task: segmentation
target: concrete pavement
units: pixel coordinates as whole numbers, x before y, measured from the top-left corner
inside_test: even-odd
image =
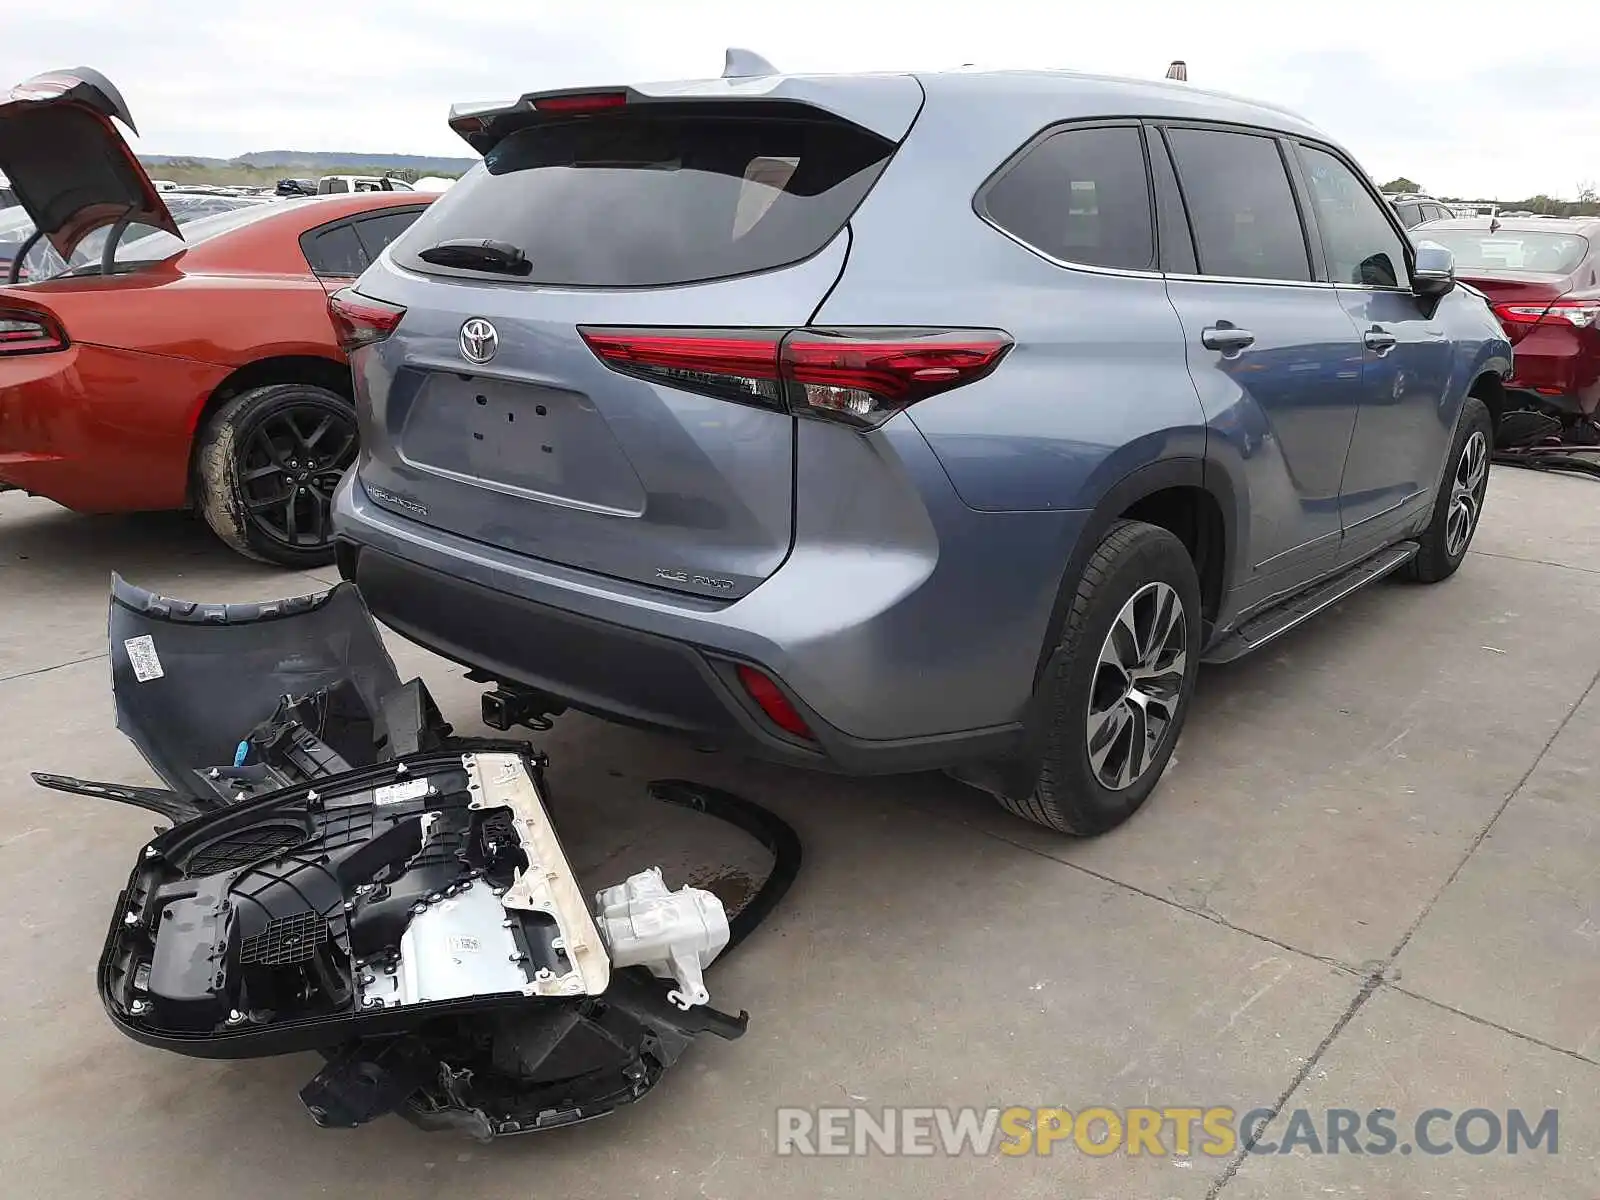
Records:
[[[936,776],[855,782],[752,764],[574,716],[537,740],[552,755],[556,814],[581,874],[603,883],[664,857],[669,876],[691,873],[703,827],[675,824],[639,798],[646,779],[696,777],[772,805],[801,831],[808,861],[779,913],[709,978],[715,1003],[752,1012],[751,1032],[737,1044],[702,1040],[650,1098],[602,1122],[484,1147],[389,1120],[349,1134],[315,1130],[294,1095],[315,1065],[305,1058],[219,1064],[168,1057],[122,1039],[99,1012],[92,977],[112,902],[152,822],[144,812],[34,789],[29,769],[153,783],[111,720],[104,623],[108,573],[183,598],[240,601],[321,589],[330,574],[288,575],[233,558],[188,517],[85,518],[15,494],[0,496],[0,1023],[0,1188],[8,1197],[275,1200],[361,1192],[394,1200],[440,1196],[871,1197],[1280,1197],[1592,1197],[1600,1161],[1600,711],[1600,638],[1591,629],[1600,577],[1600,495],[1591,482],[1497,470],[1473,556],[1445,586],[1371,588],[1252,660],[1209,670],[1168,779],[1132,824],[1096,842],[1063,841],[1009,817],[984,797]],[[1276,1112],[1261,1145],[1280,1143],[1296,1111],[1395,1109],[1403,1143],[1425,1109],[1559,1111],[1559,1152],[1408,1154],[1087,1155],[1064,1143],[1048,1156],[794,1158],[775,1154],[778,1106],[1262,1107]],[[403,675],[420,673],[461,731],[476,730],[476,689],[440,660],[390,639]]]

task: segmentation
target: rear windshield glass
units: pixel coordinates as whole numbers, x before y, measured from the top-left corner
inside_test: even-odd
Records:
[[[162,261],[215,236],[283,210],[282,204],[248,197],[168,194],[162,197],[184,237],[180,240],[164,230],[133,224],[122,233],[114,258],[120,267]],[[52,246],[41,240],[30,249],[19,276],[24,282],[38,282],[65,274],[97,273],[110,226],[91,233],[74,250],[70,263],[64,262]],[[21,243],[34,234],[34,223],[24,215],[19,223],[0,218],[0,264],[7,266]]]
[[[521,249],[533,268],[528,276],[495,275],[506,282],[595,287],[657,286],[748,274],[796,262],[817,252],[838,233],[880,174],[895,144],[860,128],[833,118],[629,113],[533,125],[509,135],[422,217],[396,247],[398,259],[413,269],[438,274],[482,274],[429,265],[415,254],[442,241],[489,238]]]
[[[1467,272],[1477,270],[1568,274],[1577,268],[1588,252],[1588,241],[1581,235],[1548,231],[1528,231],[1501,229],[1492,233],[1484,230],[1430,228],[1418,234],[1418,239],[1436,243],[1451,251],[1458,271]]]

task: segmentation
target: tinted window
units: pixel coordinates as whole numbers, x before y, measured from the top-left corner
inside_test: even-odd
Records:
[[[324,179],[319,186],[319,191],[326,194],[346,193],[350,191],[349,181],[342,179]]]
[[[301,239],[302,249],[314,273],[321,275],[352,277],[361,275],[370,263],[351,224],[346,223],[306,233]]]
[[[532,125],[510,134],[418,220],[399,248],[408,266],[432,274],[469,274],[416,260],[415,252],[449,239],[492,238],[521,248],[533,266],[530,276],[492,276],[502,282],[611,287],[660,285],[748,274],[799,261],[821,249],[837,234],[878,176],[894,144],[853,125],[817,115],[751,117],[628,113]]]
[[[1330,278],[1333,282],[1368,286],[1409,287],[1403,241],[1354,171],[1335,156],[1313,147],[1301,147],[1301,155]]]
[[[1144,151],[1139,130],[1133,126],[1068,130],[1051,135],[1026,152],[986,192],[982,204],[990,220],[1025,243],[1065,262],[1129,269],[1149,269],[1154,265],[1155,247]]]
[[[1569,274],[1577,269],[1589,251],[1589,240],[1575,233],[1511,230],[1503,227],[1491,233],[1486,229],[1428,229],[1418,238],[1441,245],[1453,253],[1458,271],[1501,271]]]
[[[1404,228],[1411,228],[1421,223],[1422,217],[1420,206],[1412,204],[1402,204],[1395,207]]]
[[[1276,142],[1268,137],[1210,130],[1172,129],[1168,133],[1195,238],[1200,270],[1207,275],[1253,279],[1310,280],[1309,260],[1293,192]]]
[[[355,230],[368,260],[375,260],[389,243],[397,238],[414,223],[423,209],[408,209],[365,218],[355,222]]]

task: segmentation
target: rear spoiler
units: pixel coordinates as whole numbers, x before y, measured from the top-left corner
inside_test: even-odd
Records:
[[[782,75],[768,61],[749,51],[729,49],[723,74],[720,78],[660,83],[557,89],[526,93],[514,100],[452,104],[448,120],[450,127],[480,154],[485,154],[511,133],[539,120],[568,118],[651,104],[712,103],[747,100],[817,109],[899,143],[905,137],[920,110],[923,98],[922,88],[912,75],[814,76]]]

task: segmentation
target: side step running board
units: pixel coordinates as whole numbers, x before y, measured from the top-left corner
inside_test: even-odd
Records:
[[[1220,641],[1204,655],[1203,661],[1210,663],[1229,662],[1255,651],[1306,620],[1369,584],[1386,576],[1413,558],[1421,548],[1415,541],[1404,541],[1387,548],[1341,573],[1254,616]]]

